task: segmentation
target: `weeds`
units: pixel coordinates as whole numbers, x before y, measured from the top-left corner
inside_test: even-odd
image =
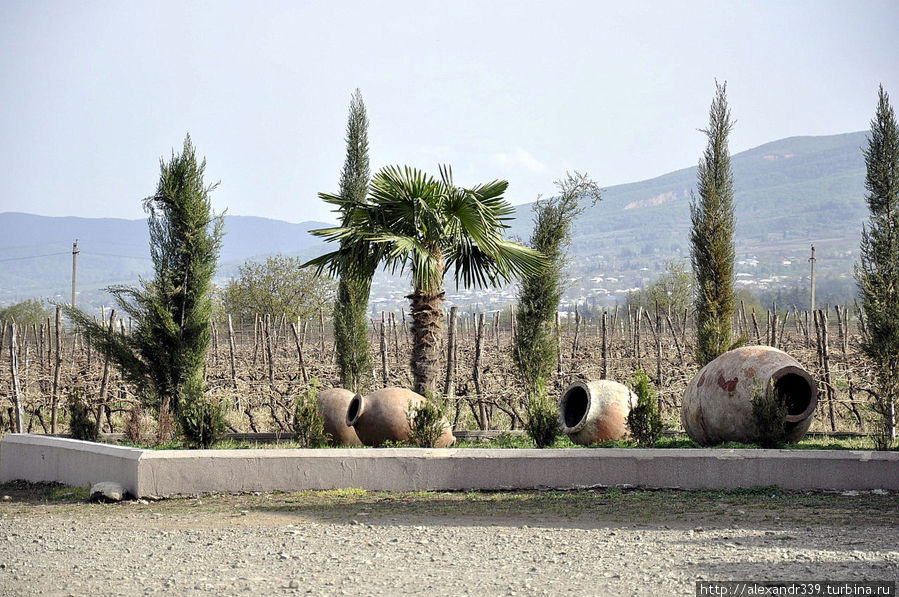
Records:
[[[627,418],[627,425],[635,441],[641,446],[655,446],[663,430],[663,425],[657,402],[655,387],[651,384],[648,376],[641,367],[637,367],[632,382],[634,392],[637,396],[637,405],[629,411]]]
[[[761,384],[755,383],[751,392],[752,416],[757,433],[757,444],[763,448],[782,448],[786,442],[786,423],[787,409],[784,402],[774,390],[773,386],[769,383],[766,392]]]
[[[552,446],[562,429],[559,419],[559,410],[557,402],[550,398],[543,384],[538,384],[537,392],[531,396],[526,408],[527,420],[525,430],[538,448],[544,448]]]
[[[179,419],[184,437],[188,445],[196,447],[208,448],[218,440],[225,431],[225,409],[223,403],[215,399],[211,399],[198,392],[189,400],[184,400],[181,405],[181,410]]]
[[[319,389],[320,385],[317,379],[313,378],[306,390],[297,400],[293,426],[293,433],[295,441],[303,448],[316,448],[321,447],[328,441],[324,429],[324,418],[319,409],[318,402]]]
[[[99,434],[97,426],[94,419],[91,414],[91,410],[88,399],[82,388],[75,388],[67,394],[67,406],[69,413],[69,433],[74,438],[80,440],[96,442],[99,438]]]
[[[446,425],[445,418],[446,405],[443,401],[439,404],[429,398],[416,405],[410,406],[407,416],[411,431],[409,443],[416,447],[431,448],[436,447],[444,431]]]

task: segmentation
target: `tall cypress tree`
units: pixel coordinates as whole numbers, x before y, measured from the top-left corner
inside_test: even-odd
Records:
[[[899,128],[887,94],[880,85],[878,105],[875,117],[872,121],[868,147],[864,151],[866,166],[866,199],[869,209],[869,220],[862,232],[860,263],[856,266],[856,278],[862,301],[862,308],[866,321],[865,334],[862,340],[862,349],[874,364],[876,382],[875,409],[880,416],[880,424],[874,438],[878,449],[887,449],[896,441],[895,420],[895,405],[899,384]]]
[[[537,201],[534,206],[534,229],[528,245],[547,257],[549,263],[538,272],[522,279],[519,290],[516,315],[517,329],[513,349],[513,359],[525,382],[528,400],[536,395],[540,386],[545,388],[557,365],[556,343],[553,334],[553,323],[562,296],[565,290],[564,279],[567,262],[567,250],[570,244],[571,227],[575,219],[589,206],[580,200],[588,197],[591,206],[601,199],[601,192],[597,184],[586,175],[576,172],[555,183],[560,195],[556,197]]]
[[[339,280],[333,315],[337,359],[341,384],[355,392],[365,390],[370,383],[371,371],[370,347],[367,330],[367,313],[372,277],[379,261],[372,252],[359,252],[352,255],[350,251],[343,251],[346,257],[342,260],[337,269]],[[340,179],[339,195],[337,203],[332,197],[320,193],[323,199],[337,204],[341,219],[341,226],[346,227],[362,214],[360,208],[365,203],[370,177],[368,134],[368,120],[361,93],[357,88],[350,102],[346,136],[347,153]]]
[[[204,184],[205,160],[198,163],[193,144],[187,135],[181,153],[162,163],[156,193],[144,200],[150,234],[150,249],[155,276],[140,287],[113,287],[109,289],[124,312],[133,319],[133,334],[124,335],[91,318],[77,308],[65,307],[66,312],[88,341],[106,353],[120,368],[124,377],[135,387],[144,404],[159,411],[160,439],[165,439],[169,413],[177,417],[188,443],[208,446],[224,428],[222,406],[204,398],[205,361],[211,338],[211,280],[216,268],[223,232],[223,217],[212,212],[210,194],[216,185]]]
[[[690,205],[692,226],[691,233],[691,261],[696,281],[695,314],[697,325],[697,338],[695,357],[701,367],[732,347],[732,318],[735,307],[735,295],[733,284],[735,252],[734,245],[735,218],[734,211],[734,188],[728,146],[728,136],[733,126],[726,96],[726,84],[716,84],[716,95],[711,105],[708,128],[701,131],[708,137],[708,144],[698,166],[698,201],[694,196]]]

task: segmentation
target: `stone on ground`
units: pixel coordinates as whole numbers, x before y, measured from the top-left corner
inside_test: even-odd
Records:
[[[120,483],[112,482],[100,482],[93,485],[90,490],[90,501],[95,502],[99,501],[108,502],[118,502],[123,500],[127,493]]]

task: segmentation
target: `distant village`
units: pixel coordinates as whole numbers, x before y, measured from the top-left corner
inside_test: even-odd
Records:
[[[564,318],[574,312],[575,305],[594,309],[626,304],[630,295],[650,285],[664,272],[644,267],[635,270],[597,272],[568,278],[569,285],[560,307],[560,316]],[[807,258],[798,254],[777,260],[762,261],[756,254],[745,254],[737,259],[734,285],[738,289],[745,289],[755,294],[808,285],[810,281],[810,266]],[[480,312],[489,313],[503,310],[517,301],[517,283],[497,288],[477,289],[456,288],[452,281],[447,282],[447,306],[459,306],[463,312]],[[373,281],[370,308],[371,315],[376,316],[381,313],[408,309],[408,284],[402,277],[379,272]],[[837,277],[844,278],[851,284],[852,272],[836,275],[823,265],[820,279]],[[838,255],[843,260],[851,258],[850,253]],[[604,261],[600,255],[594,258],[599,264]]]

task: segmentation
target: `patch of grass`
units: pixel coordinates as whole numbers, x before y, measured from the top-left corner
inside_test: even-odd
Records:
[[[702,447],[687,436],[664,436],[657,441],[656,446],[658,448],[697,448]]]
[[[850,437],[816,437],[805,437],[801,442],[785,445],[783,449],[798,450],[874,450],[873,440],[868,436]],[[526,435],[514,435],[505,433],[492,440],[458,440],[454,448],[481,448],[532,449],[537,448],[532,439]],[[210,449],[295,449],[303,447],[285,434],[285,439],[276,442],[227,439],[223,439],[215,443]],[[703,447],[684,435],[665,435],[658,439],[655,448],[672,449],[695,449]],[[125,441],[116,442],[117,445],[156,450],[176,450],[189,449],[185,444],[177,440],[173,440],[164,444],[137,444]],[[628,440],[609,440],[592,446],[588,448],[641,448],[636,442]],[[583,449],[584,447],[572,443],[566,434],[558,435],[549,449]],[[728,442],[712,447],[714,449],[760,449],[754,444]],[[408,444],[389,442],[383,447],[409,447]],[[332,447],[322,446],[322,449],[343,449],[340,447]],[[897,446],[893,451],[899,451]]]
[[[760,449],[756,444],[744,443],[732,441],[730,442],[725,442],[713,447],[719,449]]]
[[[491,442],[466,442],[473,444],[472,447],[516,448],[534,448],[536,447],[532,439],[526,435],[512,435],[504,432],[501,436]]]
[[[840,524],[848,517],[856,524],[883,524],[883,520],[895,520],[899,507],[899,495],[881,496],[866,494],[855,496],[785,491],[776,487],[763,487],[729,490],[648,490],[612,487],[583,491],[450,492],[365,492],[335,500],[333,492],[305,492],[291,495],[289,511],[313,513],[328,518],[354,517],[361,508],[373,516],[418,515],[455,518],[462,514],[470,516],[539,518],[543,516],[554,516],[621,523],[667,520],[692,520],[703,524],[762,523],[777,515],[781,521],[796,524]],[[261,509],[284,509],[268,501]]]
[[[26,481],[11,481],[0,485],[0,493],[11,496],[14,501],[22,501],[32,503],[62,503],[83,502],[89,500],[89,487],[68,486],[60,483],[50,482],[44,482],[34,483]]]
[[[329,490],[321,492],[322,497],[342,500],[364,498],[370,493],[366,490],[359,488],[346,488],[342,489]]]
[[[513,435],[508,433],[504,433],[492,440],[458,440],[454,446],[458,448],[492,448],[515,449],[534,449],[537,447],[533,440],[527,435]],[[547,448],[558,449],[575,448],[579,449],[583,446],[573,444],[567,435],[561,434],[555,438],[554,443]]]
[[[833,450],[874,450],[875,446],[873,438],[865,436],[858,437],[807,437],[797,443],[787,445],[786,449],[795,449],[818,450],[822,449]]]
[[[90,488],[84,487],[61,486],[49,488],[44,496],[47,501],[84,501],[89,499],[90,493]]]
[[[249,449],[298,449],[303,448],[301,444],[291,439],[290,435],[285,434],[285,439],[277,441],[261,441],[241,440],[228,438],[222,439],[213,444],[209,449],[215,450],[236,449],[242,450]],[[184,450],[191,449],[189,446],[178,440],[172,440],[162,444],[136,443],[125,441],[113,442],[116,445],[152,450]],[[329,446],[321,446],[322,450]]]
[[[880,495],[862,492],[856,495],[786,491],[774,486],[727,490],[657,490],[612,487],[573,491],[372,492],[360,489],[231,495],[227,494],[206,494],[199,500],[194,498],[166,499],[153,504],[152,512],[195,516],[198,511],[234,515],[235,510],[269,514],[289,513],[323,520],[349,522],[364,512],[373,524],[380,517],[393,519],[399,516],[412,520],[435,518],[457,521],[461,517],[482,518],[492,524],[506,517],[514,524],[540,525],[545,520],[555,518],[576,519],[582,524],[619,525],[628,523],[727,526],[735,524],[763,528],[788,525],[815,526],[865,525],[896,527],[899,523],[899,494]],[[0,502],[0,513],[14,517],[49,513],[109,517],[117,516],[122,511],[118,508],[100,509],[86,502],[88,490],[52,484],[11,483],[0,486],[0,493],[11,496],[12,500]]]

